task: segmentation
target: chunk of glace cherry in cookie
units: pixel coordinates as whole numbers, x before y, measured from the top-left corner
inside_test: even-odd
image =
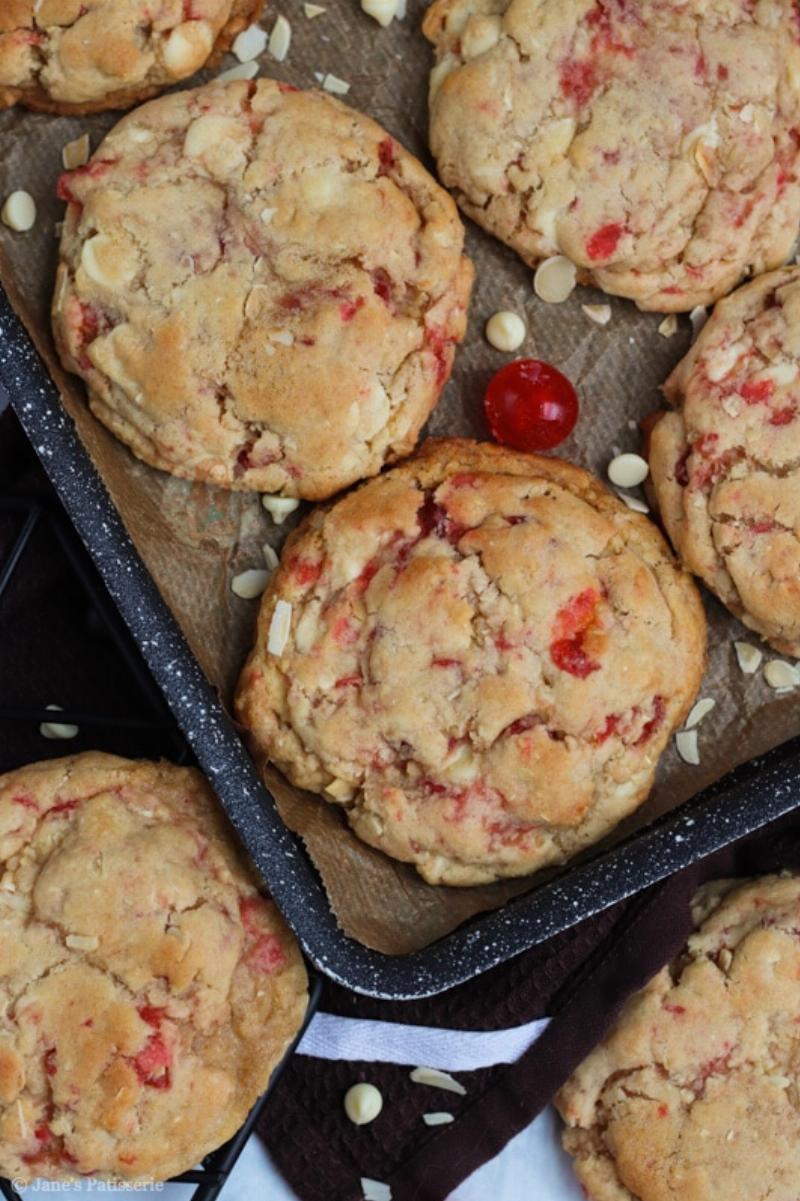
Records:
[[[501,443],[519,451],[536,452],[551,449],[558,445],[572,432],[577,420],[579,409],[577,394],[571,382],[560,372],[548,363],[533,359],[518,359],[504,366],[490,379],[485,398],[485,411],[492,434]]]
[[[595,588],[586,588],[572,597],[557,613],[550,648],[550,656],[553,663],[561,670],[580,679],[584,679],[601,668],[598,655],[600,649],[598,608],[602,599],[600,594]]]
[[[269,912],[269,902],[259,895],[241,899],[239,905],[240,915],[246,939],[245,961],[253,971],[260,974],[271,975],[285,965],[286,957],[281,942],[274,933],[266,929],[265,919]]]

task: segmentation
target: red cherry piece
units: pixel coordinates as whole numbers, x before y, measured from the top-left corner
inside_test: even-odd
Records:
[[[577,395],[573,386],[563,374],[546,362],[533,359],[520,359],[509,363],[495,374],[489,383],[485,399],[485,409],[490,428],[497,441],[520,451],[535,452],[554,448],[570,434],[576,424],[579,408]]]

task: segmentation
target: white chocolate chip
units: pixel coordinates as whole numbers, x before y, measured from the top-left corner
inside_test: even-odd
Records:
[[[371,1083],[362,1082],[350,1087],[344,1097],[344,1105],[345,1111],[350,1121],[359,1126],[368,1124],[377,1118],[383,1109],[383,1098],[379,1089]]]
[[[397,0],[361,0],[361,5],[362,11],[374,19],[379,24],[383,27],[387,27],[397,14]]]
[[[313,19],[323,14],[327,11],[325,7],[312,3],[303,3],[303,9],[305,16],[309,19]]]
[[[443,771],[447,778],[456,782],[467,782],[475,778],[478,773],[478,764],[471,745],[468,741],[459,745],[443,765]],[[458,689],[454,695],[458,695]]]
[[[269,512],[275,524],[279,525],[292,513],[298,508],[300,503],[298,499],[278,496],[270,494],[264,494],[262,497],[262,504],[265,510]]]
[[[292,604],[280,598],[276,603],[272,616],[268,634],[267,649],[268,653],[280,656],[283,652],[286,646],[291,628],[292,612]]]
[[[521,347],[526,335],[526,328],[524,322],[515,312],[504,310],[493,314],[487,322],[485,332],[487,340],[495,349],[506,352],[511,352]]]
[[[581,307],[585,315],[593,322],[598,325],[603,326],[607,325],[610,321],[611,317],[611,307],[607,304],[584,304]]]
[[[269,572],[263,569],[248,569],[236,575],[231,582],[231,589],[234,594],[242,599],[254,599],[262,595],[269,580]]]
[[[410,1074],[411,1080],[415,1083],[431,1086],[462,1095],[466,1095],[466,1089],[448,1073],[440,1070],[423,1067],[417,1067]]]
[[[35,225],[37,214],[36,204],[33,198],[27,191],[18,190],[11,193],[6,200],[1,212],[0,217],[5,225],[12,230],[20,233],[30,231]]]
[[[708,316],[707,308],[699,305],[691,310],[689,316],[693,332],[693,341],[698,335],[706,323]]]
[[[39,725],[39,731],[42,736],[51,740],[67,740],[76,737],[79,733],[79,727],[75,724],[51,722],[45,722]],[[62,711],[62,706],[50,704],[45,707],[50,711]]]
[[[629,452],[620,454],[613,458],[608,468],[608,476],[611,482],[618,487],[629,488],[638,486],[644,482],[649,473],[649,467],[647,461],[637,454]]]
[[[783,660],[774,659],[767,662],[763,670],[765,680],[769,687],[780,692],[792,690],[800,684],[800,673],[797,667]]]
[[[289,330],[278,330],[270,333],[269,336],[272,342],[289,347],[293,345],[295,340],[293,332]]]
[[[265,543],[262,547],[262,551],[266,566],[269,571],[273,571],[278,567],[279,559],[277,552],[269,543]]]
[[[163,55],[164,64],[169,72],[176,77],[184,76],[196,70],[206,61],[212,50],[214,41],[214,33],[210,24],[203,20],[189,20],[175,27],[164,44]]]
[[[697,701],[690,711],[685,723],[684,728],[687,730],[694,728],[714,709],[716,702],[714,698],[707,697]]]
[[[744,674],[754,674],[760,666],[763,658],[763,653],[758,647],[743,641],[734,641],[734,647],[740,669]]]
[[[722,401],[722,407],[727,414],[733,418],[737,418],[741,411],[741,404],[737,397],[732,395],[724,398]]]
[[[617,495],[629,509],[637,513],[646,514],[650,512],[648,505],[638,497],[619,491],[615,490]]]
[[[349,782],[340,778],[336,778],[328,785],[324,789],[325,793],[338,802],[348,802],[354,797],[357,790],[355,786]]]
[[[237,80],[248,80],[254,78],[258,74],[259,66],[256,61],[248,61],[250,62],[241,63],[220,73],[215,80],[220,83],[225,83]]]
[[[678,326],[678,319],[676,313],[670,313],[662,320],[658,327],[658,332],[662,337],[667,338],[671,337],[677,332]]]
[[[390,1187],[385,1183],[368,1178],[362,1177],[360,1180],[362,1191],[363,1201],[391,1201],[392,1195]]]
[[[346,95],[350,90],[350,84],[335,75],[329,73],[324,75],[322,82],[323,89],[332,94],[339,95]]]
[[[274,207],[263,207],[260,213],[260,219],[265,224],[270,224],[277,209]]]
[[[95,936],[91,936],[72,934],[68,934],[65,940],[66,946],[71,949],[85,951],[94,951],[98,949],[99,945],[99,939]]]
[[[538,267],[534,275],[533,285],[536,295],[545,302],[554,304],[561,303],[567,299],[574,289],[576,282],[576,265],[564,255],[556,255],[544,260]]]
[[[686,763],[694,766],[699,765],[700,759],[698,745],[698,734],[696,729],[679,731],[675,736],[676,748],[681,759]]]
[[[90,138],[87,132],[79,137],[65,144],[62,149],[62,163],[65,170],[73,170],[84,165],[88,162],[90,154]]]
[[[432,1127],[448,1124],[454,1122],[454,1117],[452,1113],[442,1111],[437,1112],[423,1113],[423,1120],[426,1125]]]
[[[80,260],[81,266],[91,280],[104,287],[115,290],[125,287],[135,277],[137,270],[137,262],[135,249],[123,240],[117,241],[106,234],[96,234],[82,245]]]
[[[498,43],[502,30],[502,18],[495,14],[480,16],[474,15],[468,20],[461,39],[461,54],[465,61],[469,61],[485,53]]]
[[[290,22],[282,15],[278,15],[269,38],[268,47],[270,55],[278,62],[284,62],[290,49],[292,32]]]
[[[231,47],[233,53],[241,64],[248,63],[259,57],[265,51],[268,41],[268,37],[265,31],[257,25],[250,25],[238,34]]]
[[[234,118],[207,113],[197,118],[188,126],[184,140],[183,152],[186,157],[201,157],[209,151],[213,151],[230,141],[231,147],[235,149],[241,141],[242,133],[240,125]]]
[[[739,119],[746,124],[752,124],[754,119],[755,113],[754,106],[750,103],[743,106],[739,112]]]
[[[137,144],[142,144],[151,141],[154,136],[152,130],[143,126],[130,126],[127,130],[127,135],[131,141]]]

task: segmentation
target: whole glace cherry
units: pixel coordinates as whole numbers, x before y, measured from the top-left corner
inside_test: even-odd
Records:
[[[571,432],[577,421],[579,406],[576,391],[568,379],[548,363],[533,359],[519,359],[508,364],[497,372],[490,381],[485,395],[485,411],[492,434],[501,443],[519,451],[534,452],[552,449],[563,441]]]

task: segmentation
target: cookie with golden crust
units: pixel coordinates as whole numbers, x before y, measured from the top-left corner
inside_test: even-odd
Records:
[[[567,1124],[563,1139],[587,1196],[594,1201],[717,1201],[725,1197],[751,1201],[794,1201],[800,1176],[800,1120],[796,1081],[800,1052],[800,879],[772,876],[738,886],[722,885],[717,896],[700,897],[703,908],[714,907],[675,964],[665,968],[626,1005],[613,1032],[593,1051],[560,1092],[555,1101]]]
[[[295,941],[272,903],[261,896],[203,777],[196,770],[90,753],[22,768],[0,778],[0,997],[0,1173],[18,1179],[161,1180],[190,1168],[240,1127],[301,1024],[307,1001],[307,976]]]
[[[705,620],[694,585],[675,565],[656,527],[626,508],[587,472],[560,460],[527,455],[468,440],[431,440],[418,455],[327,508],[315,511],[289,540],[262,603],[254,648],[239,680],[236,708],[258,755],[268,757],[297,785],[342,805],[355,834],[399,860],[409,861],[431,883],[469,885],[522,874],[569,857],[606,833],[645,799],[664,745],[692,702],[704,669]]]
[[[465,212],[533,265],[554,254],[565,254],[579,268],[579,279],[656,311],[684,311],[728,292],[747,271],[776,268],[790,252],[800,217],[798,149],[800,142],[800,26],[793,0],[690,0],[680,5],[653,0],[438,0],[427,12],[423,30],[437,49],[430,94],[430,140],[443,182],[452,189]]]
[[[663,521],[674,547],[687,568],[699,576],[737,617],[784,653],[800,656],[800,303],[800,267],[794,266],[758,278],[719,303],[691,349],[667,380],[663,390],[676,409],[660,418],[651,433],[649,454],[653,484]]]
[[[18,103],[37,109],[66,114],[129,107],[190,76],[227,51],[238,32],[259,17],[264,0],[4,0],[0,8],[0,108]]]
[[[422,165],[371,120],[328,96],[263,79],[218,84],[161,98],[133,112],[115,127],[87,166],[61,178],[61,195],[68,201],[54,306],[55,335],[65,366],[86,379],[92,411],[144,461],[174,474],[226,486],[320,500],[411,450],[450,373],[455,343],[462,338],[473,269],[462,253],[464,235],[455,204]]]

